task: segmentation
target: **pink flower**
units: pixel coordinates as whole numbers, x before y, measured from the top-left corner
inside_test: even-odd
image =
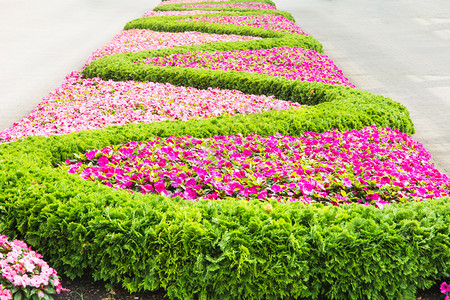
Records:
[[[154,183],[154,187],[156,192],[158,193],[162,193],[167,190],[165,188],[164,180],[158,180],[158,181]]]
[[[105,156],[103,156],[99,159],[98,163],[100,167],[104,167],[105,166],[109,163],[109,159]]]
[[[103,168],[95,165],[80,167],[82,176],[88,180],[100,180],[104,183],[132,191],[153,192],[145,186],[154,183],[154,192],[173,197],[179,196],[188,199],[216,199],[226,196],[234,196],[238,198],[264,200],[270,197],[281,201],[324,202],[335,205],[352,201],[381,208],[385,205],[401,198],[405,201],[416,201],[449,195],[450,183],[448,177],[438,172],[427,160],[429,156],[421,145],[406,135],[388,128],[378,128],[371,126],[358,131],[340,132],[336,130],[322,133],[306,133],[300,137],[292,137],[279,134],[268,137],[261,137],[254,133],[246,137],[239,135],[221,136],[205,139],[197,139],[189,136],[179,137],[172,136],[166,139],[156,137],[151,139],[146,143],[128,143],[117,148],[128,149],[132,156],[124,157],[116,150],[111,153],[110,163]],[[256,154],[250,159],[245,154],[251,153]],[[167,179],[170,192],[164,186]],[[384,184],[389,181],[402,184]],[[9,261],[15,261],[16,257],[9,257]]]
[[[351,180],[350,180],[347,178],[343,178],[342,182],[344,187],[350,188],[352,187],[352,183]]]
[[[440,286],[441,293],[449,293],[450,291],[450,285],[445,282],[442,282]]]
[[[275,184],[274,186],[273,184],[271,188],[272,192],[277,193],[281,190],[281,187],[280,186]]]

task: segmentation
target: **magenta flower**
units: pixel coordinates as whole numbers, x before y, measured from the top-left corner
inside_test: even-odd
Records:
[[[229,8],[248,9],[274,10],[276,10],[277,9],[273,6],[269,4],[257,2],[243,2],[241,3],[217,3],[198,4],[182,5],[183,8],[216,8],[221,9],[221,8],[225,9]]]
[[[350,179],[346,178],[343,178],[342,181],[344,187],[350,188],[352,187],[352,183]]]
[[[278,185],[274,184],[273,186],[272,184],[271,191],[274,193],[278,193],[281,189],[282,188]]]
[[[218,24],[232,24],[242,26],[251,26],[251,27],[267,29],[276,31],[292,33],[297,34],[307,35],[302,29],[293,22],[289,20],[282,16],[269,14],[270,15],[259,15],[237,16],[230,16],[208,17],[201,17],[190,19],[180,19],[180,21],[195,22],[211,23]]]
[[[219,10],[221,11],[214,10],[210,11],[202,10],[198,10],[178,11],[154,11],[152,8],[144,13],[143,17],[164,16],[186,15],[209,14],[221,12],[228,12],[230,11],[225,11]],[[165,1],[160,4],[163,4],[169,1]]]
[[[164,180],[158,180],[158,181],[154,183],[154,188],[157,193],[162,193],[166,190],[165,187]]]
[[[355,87],[342,73],[326,55],[321,54],[314,50],[295,47],[281,47],[268,49],[250,50],[217,51],[211,52],[204,51],[179,53],[163,57],[150,57],[143,61],[137,61],[136,63],[150,64],[164,67],[171,66],[175,67],[205,69],[229,71],[240,71],[257,73],[294,80],[314,82],[320,82],[330,84],[337,84],[351,87]]]
[[[440,287],[441,293],[445,294],[446,295],[445,300],[446,300],[450,299],[450,285],[445,282],[443,282]]]
[[[109,161],[107,157],[106,156],[102,156],[99,160],[98,163],[100,167],[105,167],[107,165]]]
[[[372,126],[359,131],[312,133],[305,133],[301,138],[279,135],[264,137],[253,134],[246,136],[221,136],[205,139],[198,139],[188,136],[183,137],[153,138],[146,143],[130,143],[116,147],[109,147],[110,151],[106,151],[110,157],[108,165],[100,166],[100,160],[81,155],[82,161],[71,159],[65,168],[70,172],[76,172],[87,180],[97,180],[115,188],[124,188],[145,193],[153,192],[173,197],[179,196],[190,200],[203,199],[222,199],[228,197],[243,199],[274,200],[286,202],[292,201],[328,203],[334,205],[353,202],[381,207],[393,202],[420,201],[449,195],[450,181],[445,174],[439,173],[429,161],[429,154],[422,145],[396,130]],[[116,155],[125,149],[129,155]],[[146,185],[154,186],[154,191],[146,189]],[[389,182],[399,183],[390,186]]]

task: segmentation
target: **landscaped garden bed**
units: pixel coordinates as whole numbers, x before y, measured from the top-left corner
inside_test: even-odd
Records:
[[[49,94],[29,116],[0,133],[0,234],[23,240],[40,252],[59,273],[71,279],[87,277],[105,282],[108,287],[121,286],[131,292],[162,291],[171,299],[288,299],[326,297],[330,299],[414,299],[418,289],[427,289],[445,280],[450,259],[450,180],[434,168],[427,150],[409,136],[415,130],[406,108],[392,99],[358,90],[323,52],[321,44],[295,24],[291,15],[276,10],[272,1],[173,1],[162,4],[138,19],[129,22],[111,42],[93,53],[81,72],[72,72],[59,88]],[[7,282],[0,285],[0,297],[5,296],[22,282],[3,276]],[[56,273],[52,273],[54,293],[61,289]]]

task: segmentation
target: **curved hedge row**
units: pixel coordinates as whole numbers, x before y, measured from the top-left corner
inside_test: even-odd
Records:
[[[255,2],[272,5],[272,6],[276,6],[274,2],[270,0],[233,0],[229,1],[225,0],[224,1],[218,2],[205,1],[200,3],[186,3],[166,4],[157,6],[152,10],[157,11],[179,11],[194,10],[198,10],[198,8],[181,7],[184,5],[197,4],[227,4],[236,3]],[[272,11],[271,10],[249,9],[227,7],[225,10],[228,11],[237,11],[235,12],[244,11],[250,11],[257,12],[261,14],[265,14]],[[205,7],[200,10],[213,11],[217,11],[224,10],[223,8],[211,8]]]
[[[107,128],[48,138],[35,137],[9,144],[0,145],[0,230],[8,235],[21,237],[51,260],[53,265],[71,277],[80,276],[86,272],[92,272],[94,279],[103,279],[113,284],[121,283],[131,291],[164,288],[171,298],[252,299],[268,299],[327,296],[333,299],[414,299],[415,288],[429,288],[446,272],[450,254],[450,199],[393,205],[381,209],[359,205],[334,206],[250,202],[231,200],[190,202],[153,195],[133,194],[123,190],[114,190],[95,182],[86,181],[56,168],[57,164],[76,153],[128,141],[143,141],[150,136],[193,134],[196,122],[199,131],[203,129],[202,120],[187,122],[167,122]],[[217,127],[215,132],[203,131],[203,137],[229,133],[227,127]]]
[[[266,37],[280,37],[292,34],[247,26],[228,24],[219,24],[195,22],[178,21],[182,19],[192,19],[204,16],[212,17],[227,16],[242,16],[257,15],[261,14],[253,11],[249,12],[233,13],[220,13],[188,15],[177,16],[151,17],[144,17],[133,20],[127,23],[123,29],[128,30],[133,28],[140,29],[150,29],[156,31],[174,32],[195,31],[208,33],[225,34],[231,34],[255,36]],[[282,11],[267,11],[267,14],[280,15],[292,21],[294,21],[291,15]],[[304,35],[294,34],[295,37],[301,38]],[[320,45],[318,41],[314,39],[315,42]]]
[[[417,288],[427,289],[447,272],[450,255],[450,198],[386,206],[382,209],[355,204],[338,207],[295,203],[266,203],[231,200],[190,202],[155,195],[132,194],[124,190],[115,190],[96,182],[91,182],[58,169],[58,164],[77,153],[130,141],[143,141],[153,136],[188,135],[200,137],[256,132],[264,136],[278,133],[297,136],[306,131],[322,132],[335,128],[342,130],[359,129],[368,125],[389,126],[410,134],[415,131],[406,108],[388,98],[341,86],[288,80],[257,74],[158,67],[132,63],[150,56],[165,56],[176,52],[249,49],[264,49],[283,46],[310,48],[323,53],[321,44],[311,37],[242,26],[175,21],[181,16],[140,18],[127,24],[126,29],[145,28],[160,31],[195,31],[260,36],[265,39],[254,41],[210,44],[115,55],[92,62],[83,72],[86,77],[100,76],[105,79],[164,82],[200,88],[217,87],[240,90],[247,93],[273,95],[278,98],[310,105],[304,109],[279,111],[196,120],[127,125],[46,138],[34,137],[0,146],[0,232],[23,239],[50,259],[54,266],[71,278],[89,273],[112,284],[121,283],[131,291],[164,288],[170,298],[233,299],[270,299],[326,296],[332,299],[413,299]],[[172,10],[179,4],[161,6],[155,10]],[[269,11],[255,11],[259,13],[285,13]]]
[[[286,117],[285,122],[297,122],[297,128],[301,128],[305,131],[314,131],[321,132],[335,128],[343,130],[357,129],[374,124],[381,126],[395,128],[403,132],[410,134],[414,133],[414,127],[406,108],[400,104],[385,97],[342,86],[311,82],[296,81],[259,74],[235,71],[228,72],[219,70],[212,70],[169,67],[160,67],[149,65],[137,64],[133,62],[151,56],[165,56],[174,53],[218,49],[224,50],[231,49],[242,49],[249,43],[256,47],[256,42],[260,42],[259,47],[272,46],[271,39],[249,42],[215,43],[186,47],[186,46],[133,53],[128,53],[104,57],[93,62],[83,70],[83,75],[88,78],[99,76],[105,80],[110,79],[118,81],[134,80],[138,81],[167,82],[175,85],[190,86],[202,89],[209,87],[219,87],[225,89],[236,89],[248,94],[265,95],[273,95],[280,99],[313,106],[294,113],[288,112],[272,112],[268,114]],[[247,117],[236,116],[235,119]]]

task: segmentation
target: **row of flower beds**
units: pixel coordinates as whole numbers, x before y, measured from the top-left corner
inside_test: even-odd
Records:
[[[105,46],[94,52],[88,59],[82,72],[74,72],[26,118],[0,133],[0,229],[4,234],[24,240],[45,255],[54,267],[71,278],[88,274],[94,279],[122,285],[131,291],[164,289],[170,298],[235,299],[297,298],[364,299],[413,299],[417,289],[425,289],[444,278],[450,258],[449,222],[450,218],[450,180],[435,169],[426,150],[409,136],[414,130],[407,109],[391,99],[358,90],[323,52],[321,44],[295,24],[291,15],[276,10],[272,1],[226,1],[170,0],[132,21]],[[20,283],[7,277],[0,292],[11,290]],[[55,276],[53,284],[59,291],[61,287]],[[42,290],[32,289],[32,293],[42,296]]]

